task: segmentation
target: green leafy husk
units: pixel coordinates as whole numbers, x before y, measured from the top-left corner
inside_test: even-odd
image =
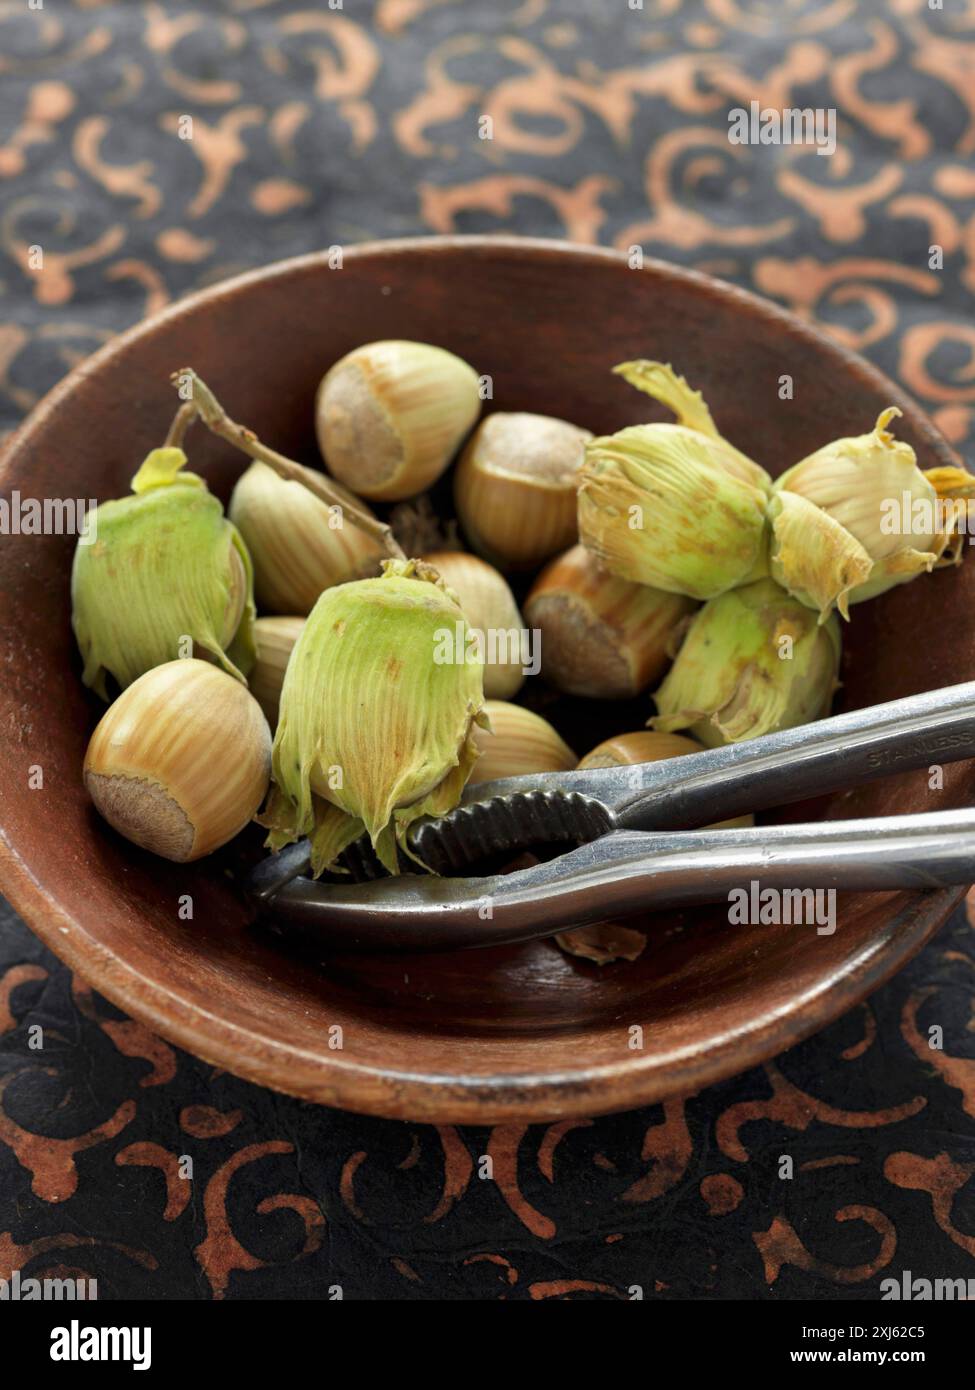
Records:
[[[834,613],[821,623],[811,609],[786,593],[772,579],[764,579],[709,601],[692,620],[675,662],[655,696],[658,714],[648,722],[659,732],[687,731],[708,747],[740,741],[813,721],[827,713],[836,686],[841,644],[839,625]]]
[[[654,423],[628,427],[588,442],[578,495],[579,539],[606,569],[624,579],[704,601],[768,573],[766,509],[771,483],[768,474],[720,435],[700,392],[694,391],[669,365],[640,359],[614,368],[628,383],[667,406],[677,417],[677,423]]]
[[[319,597],[292,652],[283,685],[273,755],[274,794],[259,821],[269,829],[268,847],[275,850],[305,835],[311,838],[313,874],[332,869],[341,850],[362,833],[368,834],[379,859],[392,874],[398,871],[397,845],[407,852],[406,831],[420,816],[443,814],[457,804],[478,755],[471,731],[475,723],[488,726],[483,710],[482,665],[467,644],[468,627],[455,597],[431,567],[418,561],[385,561],[383,577],[334,586]],[[461,661],[435,659],[444,634],[460,635]]]
[[[848,605],[863,602],[937,567],[950,544],[952,561],[957,561],[959,550],[952,537],[953,526],[942,524],[936,479],[919,469],[913,448],[886,428],[902,412],[892,406],[881,412],[872,431],[864,435],[833,440],[778,477],[769,513],[772,531],[770,573],[798,599],[826,615],[835,608],[847,619]],[[935,470],[960,497],[966,489],[957,478],[962,469]],[[891,523],[894,516],[902,518],[899,526]]]
[[[81,537],[75,551],[71,583],[73,629],[84,661],[83,682],[108,700],[107,675],[111,675],[123,689],[151,668],[186,655],[187,640],[210,655],[226,672],[244,681],[255,659],[252,627],[255,617],[251,561],[242,539],[200,477],[183,469],[187,457],[179,447],[152,450],[132,480],[132,495],[100,504],[89,519],[90,536]]]

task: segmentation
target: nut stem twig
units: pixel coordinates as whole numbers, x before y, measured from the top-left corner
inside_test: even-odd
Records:
[[[232,420],[209,388],[191,368],[184,368],[172,374],[171,381],[184,396],[188,386],[191,393],[176,413],[167,437],[167,444],[180,445],[189,425],[198,418],[212,432],[249,457],[265,464],[284,480],[299,482],[327,505],[340,508],[342,515],[351,524],[382,542],[391,557],[406,558],[389,526],[360,509],[345,489],[341,489],[324,475],[283,456],[261,442],[254,432]]]
[[[184,401],[175,414],[164,442],[164,447],[181,447],[188,429],[198,417],[198,410],[194,401]]]

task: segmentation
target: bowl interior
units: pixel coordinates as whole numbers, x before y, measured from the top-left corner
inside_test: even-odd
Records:
[[[818,937],[813,928],[729,927],[723,908],[647,917],[650,944],[639,961],[604,969],[564,956],[550,943],[437,956],[325,957],[289,947],[255,924],[234,885],[234,870],[260,843],[255,837],[193,867],[165,864],[123,842],[91,812],[79,770],[100,705],[82,689],[68,611],[72,536],[5,536],[0,553],[0,858],[3,889],[50,945],[122,1007],[211,1061],[280,1089],[355,1109],[432,1120],[528,1119],[622,1108],[715,1080],[787,1045],[839,1013],[907,958],[946,913],[954,894],[862,894],[841,898],[836,934]],[[950,451],[919,411],[871,368],[777,310],[726,286],[658,264],[631,271],[619,255],[550,244],[464,239],[379,245],[349,251],[340,270],[313,256],[208,291],[117,340],[53,393],[6,449],[0,482],[4,496],[105,499],[123,494],[143,454],[161,442],[176,403],[169,373],[190,364],[208,381],[231,414],[291,457],[317,465],[311,406],[319,377],[342,353],[371,338],[406,337],[442,344],[492,378],[492,408],[553,413],[601,432],[663,414],[609,371],[615,362],[640,355],[667,359],[703,389],[723,432],[775,475],[832,436],[867,431],[881,408],[896,401],[906,412],[897,427],[927,466],[950,461]],[[970,622],[975,574],[970,565],[934,575],[857,608],[846,630],[840,710],[975,677]],[[962,763],[945,769],[945,790],[933,793],[921,771],[829,799],[820,810],[830,818],[960,806],[975,794],[975,769]],[[239,456],[198,427],[188,438],[192,465],[225,500],[242,465]],[[617,712],[603,708],[588,727],[568,704],[555,712],[580,753],[620,725]],[[650,713],[648,700],[631,707],[636,728]],[[793,400],[780,400],[780,381],[792,377]],[[631,1025],[643,1026],[643,1047],[632,1048]],[[185,894],[193,899],[192,921],[179,912]]]

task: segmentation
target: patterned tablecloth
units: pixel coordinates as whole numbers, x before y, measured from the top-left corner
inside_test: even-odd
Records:
[[[52,0],[0,8],[0,426],[8,430],[68,368],[115,333],[188,291],[250,267],[327,244],[426,232],[511,231],[630,247],[710,271],[771,296],[866,354],[914,392],[957,446],[970,442],[975,402],[975,7],[971,1],[735,0],[516,0],[346,0],[342,6],[249,0],[190,5],[179,0]],[[334,1285],[356,1299],[619,1297],[638,1284],[647,1297],[875,1298],[886,1274],[975,1278],[975,934],[962,911],[894,982],[837,1024],[774,1062],[691,1099],[591,1122],[467,1131],[358,1118],[261,1091],[174,1049],[91,993],[6,908],[0,918],[0,1275],[70,1269],[97,1276],[102,1298],[321,1297]],[[729,144],[727,111],[755,100],[766,106],[837,108],[837,153]],[[478,1180],[477,1158],[491,1149],[495,1182]],[[195,1181],[178,1178],[178,1155],[193,1155]],[[30,269],[34,245],[44,246],[44,276]],[[195,138],[179,139],[180,117],[190,114]],[[493,119],[493,140],[477,138],[482,116]],[[44,1027],[44,1052],[31,1048],[35,1024]],[[931,1027],[943,1029],[943,1049],[928,1047]]]

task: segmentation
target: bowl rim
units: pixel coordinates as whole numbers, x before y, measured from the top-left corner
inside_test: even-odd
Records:
[[[0,823],[0,890],[42,943],[111,1002],[172,1043],[255,1084],[308,1100],[366,1114],[425,1122],[477,1124],[589,1117],[649,1105],[670,1097],[692,1094],[755,1066],[821,1030],[884,983],[923,947],[965,894],[964,886],[917,894],[845,967],[779,1008],[702,1047],[690,1047],[662,1059],[629,1053],[615,1064],[510,1074],[465,1076],[413,1072],[351,1062],[334,1052],[328,1058],[222,1017],[164,987],[115,956],[47,892],[9,842]],[[81,381],[166,324],[255,285],[329,265],[329,249],[272,262],[192,292],[119,333],[68,372],[31,410],[0,448],[0,490],[13,460],[30,434],[44,424]],[[645,255],[640,269],[720,300],[822,350],[903,409],[915,429],[946,462],[955,461],[954,451],[916,401],[870,362],[783,307],[747,289],[693,269]],[[629,266],[626,251],[554,239],[503,235],[450,235],[371,240],[343,248],[343,264],[381,257],[508,253],[528,261],[561,260]]]

